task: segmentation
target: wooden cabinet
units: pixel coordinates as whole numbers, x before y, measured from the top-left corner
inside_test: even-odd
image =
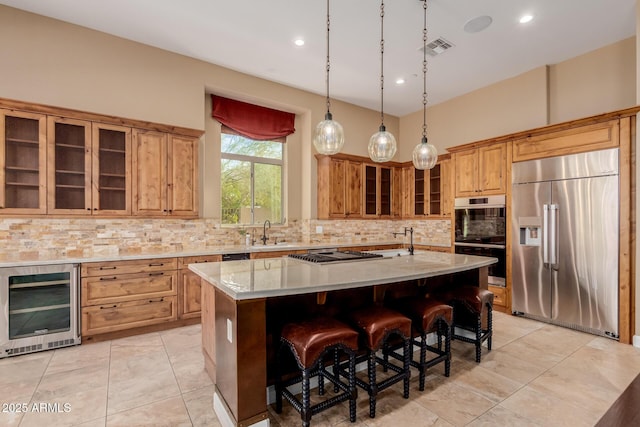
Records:
[[[133,129],[133,211],[134,215],[161,216],[198,217],[198,199],[197,182],[198,178],[197,157],[198,139],[190,137],[184,137],[158,132]]]
[[[104,215],[131,215],[131,140],[132,130],[128,127],[104,124],[93,122],[92,128],[92,211]]]
[[[91,195],[91,123],[87,121],[60,117],[49,116],[47,125],[48,181],[47,187],[48,213],[59,214],[86,214],[92,210]]]
[[[399,212],[399,206],[394,206],[394,199],[397,200],[393,192],[394,187],[393,183],[394,173],[394,168],[385,166],[364,164],[364,217],[388,217],[397,216]]]
[[[496,143],[494,144],[466,150],[454,152],[453,157],[455,172],[455,193],[456,197],[470,197],[482,195],[503,194],[506,192],[507,182],[506,164],[507,158],[507,150],[506,143]]]
[[[221,255],[209,255],[207,256],[202,256],[182,257],[178,259],[178,266],[179,270],[178,279],[178,319],[197,318],[201,316],[201,278],[187,268],[189,264],[208,262],[217,262],[222,260]]]
[[[507,289],[504,287],[488,285],[488,290],[494,294],[494,300],[493,305],[494,309],[499,311],[506,312],[507,310]]]
[[[412,200],[409,215],[417,217],[430,216],[450,216],[452,208],[451,197],[450,174],[450,161],[448,158],[440,161],[430,170],[422,170],[416,169],[411,166],[413,170],[409,172],[413,179],[411,184],[413,184]]]
[[[0,99],[0,215],[69,215],[126,216],[132,215],[198,217],[198,141],[201,131],[40,105]],[[137,151],[132,149],[133,128],[137,137]]]
[[[327,156],[318,156],[318,219],[343,218],[360,218],[362,214],[362,162],[358,161]]]
[[[81,267],[81,290],[82,336],[90,336],[177,320],[177,260],[173,258],[162,258],[162,259],[84,263]]]
[[[89,214],[108,215],[127,215],[131,213],[130,202],[131,189],[130,160],[131,129],[126,127],[93,123],[87,121],[49,116],[48,121],[48,213],[54,214],[83,215]]]
[[[42,214],[46,212],[46,115],[40,114],[0,109],[0,213],[5,214]]]
[[[585,152],[618,147],[620,143],[620,120],[616,119],[599,123],[562,130],[555,132],[515,139],[512,143],[513,157],[513,162]]]
[[[449,154],[441,155],[437,164],[430,170],[416,170],[412,163],[405,164],[402,169],[401,179],[395,181],[402,182],[401,193],[402,217],[408,217],[423,218],[427,216],[450,216],[452,211],[453,199],[451,180],[451,163]]]

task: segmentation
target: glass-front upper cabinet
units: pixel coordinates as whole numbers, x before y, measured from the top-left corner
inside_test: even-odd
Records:
[[[388,167],[373,165],[364,165],[364,216],[372,217],[392,216],[393,194],[393,183],[392,168]]]
[[[91,123],[86,121],[49,116],[47,130],[48,136],[48,213],[77,214],[87,214],[91,209]]]
[[[47,129],[48,137],[48,213],[80,215],[92,214],[103,215],[125,215],[131,212],[130,196],[131,192],[130,166],[131,136],[131,128],[58,117],[49,117]]]
[[[92,211],[102,214],[131,214],[131,137],[132,133],[131,128],[119,126],[93,123],[92,132],[92,178],[93,182],[92,189]]]
[[[39,114],[0,109],[0,213],[7,214],[41,214],[46,212],[46,116]]]

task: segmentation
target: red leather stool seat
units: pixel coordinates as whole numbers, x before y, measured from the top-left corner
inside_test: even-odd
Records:
[[[419,390],[423,391],[425,386],[426,370],[443,361],[445,365],[445,376],[450,376],[450,367],[451,353],[450,349],[451,329],[453,318],[453,307],[435,298],[427,298],[420,296],[410,296],[389,301],[389,305],[412,319],[415,338],[412,338],[412,349],[415,344],[420,348],[419,361],[411,360],[411,365],[419,369]],[[437,348],[428,344],[428,334],[437,332]],[[436,355],[427,361],[427,351]],[[442,337],[445,337],[444,350],[442,348]]]
[[[332,318],[322,317],[284,325],[281,332],[280,347],[277,354],[276,393],[276,412],[280,413],[282,409],[282,402],[283,396],[300,413],[303,427],[308,427],[313,415],[337,405],[344,401],[349,400],[349,413],[351,422],[355,422],[357,391],[355,381],[355,362],[359,336],[358,332],[344,323]],[[324,378],[329,379],[334,385],[335,393],[342,392],[313,405],[310,400],[310,378],[318,376],[318,395],[324,395]],[[287,381],[282,381],[281,364],[285,351],[292,353],[302,374]],[[343,375],[348,379],[347,383],[341,380],[339,371],[340,351],[348,355],[348,368]],[[287,388],[299,382],[302,386],[302,396],[301,401]],[[333,352],[333,373],[327,370],[324,365],[324,357]]]
[[[463,285],[441,293],[439,297],[448,302],[454,307],[454,317],[452,329],[452,339],[457,339],[466,342],[475,344],[476,355],[475,360],[480,364],[482,351],[481,347],[483,342],[487,340],[487,347],[490,352],[492,345],[492,336],[493,332],[492,323],[492,307],[494,298],[494,294],[490,291],[476,286]],[[457,333],[457,329],[465,330],[471,332],[476,336],[472,338],[467,335]],[[483,318],[486,313],[486,327],[483,327]]]
[[[410,362],[411,319],[398,312],[382,306],[370,306],[351,313],[347,316],[351,325],[360,332],[361,347],[367,351],[363,356],[357,358],[356,362],[367,361],[368,381],[364,381],[356,377],[356,384],[368,392],[369,400],[370,417],[375,418],[377,396],[378,392],[383,390],[400,381],[404,382],[403,398],[409,398]],[[402,361],[402,366],[391,363],[388,358],[389,353],[388,346],[391,338],[400,338],[405,354],[396,358]],[[390,369],[396,373],[381,381],[377,381],[376,367],[379,363],[386,370]],[[381,349],[385,358],[377,357],[376,352]]]

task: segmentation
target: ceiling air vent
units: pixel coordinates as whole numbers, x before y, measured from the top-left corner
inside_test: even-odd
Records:
[[[450,42],[440,37],[428,43],[426,49],[426,53],[431,56],[436,56],[455,46]]]

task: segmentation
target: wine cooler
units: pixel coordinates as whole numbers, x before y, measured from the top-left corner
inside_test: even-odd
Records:
[[[0,358],[78,344],[81,342],[79,322],[79,269],[77,264],[28,266],[0,268]]]

